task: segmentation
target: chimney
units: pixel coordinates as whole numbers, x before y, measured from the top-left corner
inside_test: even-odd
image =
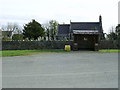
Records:
[[[99,22],[102,23],[102,16],[100,14],[99,18]]]

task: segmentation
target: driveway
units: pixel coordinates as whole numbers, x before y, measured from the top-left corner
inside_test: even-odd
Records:
[[[8,57],[4,57],[3,56],[2,61],[3,69],[2,67],[3,73],[3,78],[2,87],[5,88],[117,88],[118,86],[118,54],[116,53],[101,53],[95,52],[89,51],[91,52],[82,51],[84,52],[78,52],[58,53],[45,53],[37,55],[25,56]]]

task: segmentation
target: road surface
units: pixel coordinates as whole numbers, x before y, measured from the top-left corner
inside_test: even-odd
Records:
[[[84,51],[82,52],[78,52],[58,53],[45,53],[37,55],[23,56],[7,57],[3,57],[2,60],[2,69],[3,71],[2,76],[3,74],[2,81],[2,87],[5,88],[117,88],[118,86],[118,54],[116,53],[101,53],[89,51],[89,52]]]

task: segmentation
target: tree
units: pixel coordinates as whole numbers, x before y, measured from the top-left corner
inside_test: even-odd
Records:
[[[23,40],[23,35],[21,34],[15,34],[12,36],[12,40]]]
[[[107,35],[107,38],[110,40],[117,40],[117,36],[115,32],[111,32],[111,33]]]
[[[45,34],[44,29],[41,25],[41,24],[34,20],[31,21],[33,22],[30,22],[24,26],[23,32],[24,38],[28,38],[29,40],[33,38],[35,40],[39,38],[37,37],[43,37]]]
[[[2,26],[1,28],[2,32],[2,40],[12,40],[12,35],[15,34],[21,34],[22,33],[22,29],[21,26],[20,26],[16,23],[7,23],[7,24]]]
[[[57,33],[58,29],[57,31],[58,27],[58,22],[55,20],[51,20],[47,23],[46,23],[43,25],[45,29],[45,33],[49,41],[50,40],[55,40]]]
[[[53,20],[49,21],[49,23],[50,27],[49,25],[50,32],[50,36],[52,40],[55,40],[55,38],[57,34],[58,22],[56,20]]]
[[[3,25],[1,29],[3,30],[1,31],[8,31],[17,32],[21,32],[22,29],[21,28],[17,23],[8,23],[7,25]]]
[[[107,36],[108,40],[117,40],[117,36],[116,32],[115,27],[112,26],[110,30],[110,32]]]
[[[119,23],[116,27],[116,29],[117,39],[120,40],[120,25]]]
[[[49,23],[45,23],[44,25],[43,23],[43,26],[45,30],[45,35],[48,39],[49,42],[50,38],[50,27]]]

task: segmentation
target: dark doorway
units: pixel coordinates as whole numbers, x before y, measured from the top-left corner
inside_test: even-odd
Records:
[[[77,45],[77,49],[80,50],[95,50],[95,43],[98,43],[98,35],[92,34],[88,35],[90,34],[74,34],[74,43],[78,44]]]

